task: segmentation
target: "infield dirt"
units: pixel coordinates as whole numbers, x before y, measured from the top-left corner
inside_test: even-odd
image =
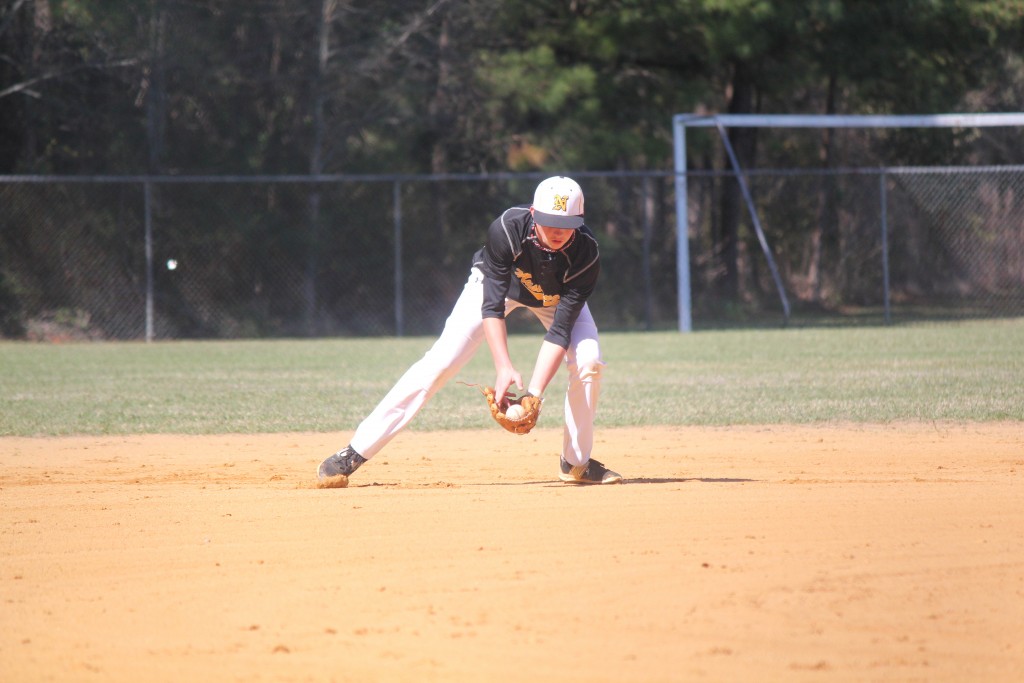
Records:
[[[1005,423],[618,429],[600,431],[596,456],[628,479],[620,486],[578,487],[557,482],[559,431],[543,428],[521,438],[500,432],[405,432],[341,489],[316,489],[313,477],[319,460],[345,444],[348,434],[0,438],[0,681],[587,681],[1021,681],[1024,669],[1024,425]]]

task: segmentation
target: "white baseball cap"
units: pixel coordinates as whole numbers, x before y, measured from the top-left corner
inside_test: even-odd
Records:
[[[570,178],[562,176],[555,176],[542,181],[536,189],[533,202],[534,222],[546,227],[577,229],[584,225],[584,198],[582,190],[578,184]]]

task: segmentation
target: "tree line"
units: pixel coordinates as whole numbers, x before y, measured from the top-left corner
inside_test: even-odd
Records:
[[[671,164],[670,116],[677,112],[784,113],[916,113],[1017,110],[1024,86],[1021,64],[1024,11],[1023,0],[773,0],[254,0],[5,0],[0,20],[0,173],[140,173],[466,172],[544,169],[670,168]],[[737,153],[751,155],[752,141],[738,134]]]
[[[4,0],[0,6],[0,174],[219,174],[440,173],[566,170],[671,170],[672,166],[671,115],[684,112],[885,114],[1016,111],[1024,99],[1024,0],[456,0]],[[1019,163],[1019,144],[967,144],[964,138],[889,143],[892,163]],[[741,204],[732,187],[723,190],[712,236],[717,288],[734,297],[740,282]],[[729,136],[739,158],[749,165],[769,156],[756,130],[736,128]],[[830,132],[825,130],[810,145],[788,150],[795,163],[833,165]],[[710,142],[697,140],[689,158],[696,168],[722,168],[726,163]],[[445,195],[434,197],[443,235],[448,234]]]

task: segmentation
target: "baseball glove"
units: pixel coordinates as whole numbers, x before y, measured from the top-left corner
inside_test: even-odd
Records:
[[[500,410],[493,388],[483,386],[482,391],[489,407],[493,419],[506,430],[516,434],[527,434],[534,428],[539,417],[542,404],[542,399],[531,394],[526,393],[519,397],[510,399],[509,406],[521,406],[524,412],[521,417],[511,417]]]

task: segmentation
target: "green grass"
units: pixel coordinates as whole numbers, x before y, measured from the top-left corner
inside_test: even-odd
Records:
[[[601,425],[709,425],[922,420],[959,421],[1024,421],[1024,320],[871,328],[707,331],[692,333],[610,333],[602,336],[606,366],[600,414]],[[66,344],[0,343],[0,435],[33,435],[322,431],[350,431],[434,340],[422,338]],[[452,382],[427,406],[410,428],[473,428],[489,425],[478,390]],[[531,371],[540,334],[512,336],[512,355],[522,373]],[[491,383],[494,375],[485,345],[458,377],[466,382]],[[561,372],[551,387],[542,425],[560,424],[565,377]]]

